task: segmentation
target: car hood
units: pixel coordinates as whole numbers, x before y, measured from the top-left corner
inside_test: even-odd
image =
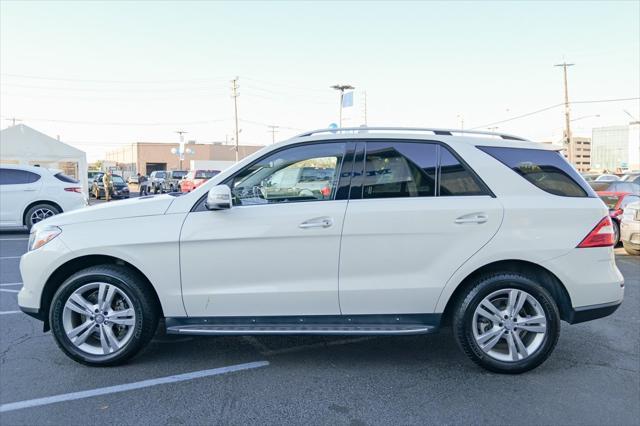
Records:
[[[110,220],[144,216],[163,215],[176,198],[166,194],[154,196],[147,196],[100,204],[72,211],[51,217],[42,222],[43,224],[57,226],[62,226],[70,224]]]

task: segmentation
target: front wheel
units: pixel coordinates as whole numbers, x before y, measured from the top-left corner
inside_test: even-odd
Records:
[[[88,268],[73,275],[64,282],[53,297],[49,314],[51,329],[57,344],[67,356],[80,363],[95,366],[106,366],[124,363],[145,347],[152,337],[156,329],[158,321],[158,310],[141,277],[124,267],[115,265],[102,265]]]
[[[557,306],[549,292],[529,277],[514,273],[500,273],[479,278],[462,297],[454,313],[453,323],[455,335],[459,345],[470,359],[483,368],[498,373],[519,374],[535,368],[548,358],[556,345],[560,331],[560,318]]]

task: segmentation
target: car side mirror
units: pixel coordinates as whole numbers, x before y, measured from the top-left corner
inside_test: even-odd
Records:
[[[221,210],[230,209],[232,206],[232,196],[230,188],[226,185],[217,185],[209,190],[205,204],[206,208],[209,210]]]

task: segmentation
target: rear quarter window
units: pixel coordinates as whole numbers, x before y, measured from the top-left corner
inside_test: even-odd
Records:
[[[596,197],[595,193],[579,174],[565,159],[559,152],[540,149],[498,147],[478,146],[478,148],[507,166],[535,186],[547,192],[558,196],[571,197]]]

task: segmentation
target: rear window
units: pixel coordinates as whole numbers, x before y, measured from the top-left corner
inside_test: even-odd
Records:
[[[551,194],[568,197],[595,197],[595,193],[578,173],[565,159],[559,152],[539,149],[534,149],[478,146],[478,148],[509,167],[535,186]]]
[[[54,175],[57,179],[63,182],[69,183],[73,183],[75,184],[79,183],[79,181],[69,176],[62,173],[58,173]]]

